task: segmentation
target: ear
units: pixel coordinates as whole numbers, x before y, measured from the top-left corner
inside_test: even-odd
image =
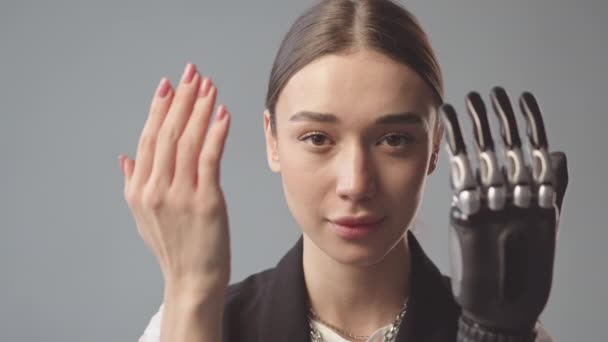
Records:
[[[427,175],[429,175],[435,170],[438,163],[440,146],[441,146],[441,141],[444,133],[444,129],[442,123],[437,119],[436,125],[435,123],[432,141],[432,151],[427,172]]]
[[[277,137],[273,134],[271,126],[270,116],[270,112],[267,110],[265,110],[263,115],[266,146],[268,164],[271,171],[276,173],[280,172],[280,166],[278,148],[278,144]]]

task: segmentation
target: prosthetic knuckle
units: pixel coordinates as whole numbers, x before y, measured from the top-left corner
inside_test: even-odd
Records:
[[[446,103],[441,109],[447,144],[451,173],[450,179],[454,195],[453,205],[458,208],[465,218],[476,213],[484,207],[492,211],[501,211],[509,204],[521,208],[539,207],[544,208],[552,208],[555,201],[554,178],[544,126],[538,105],[532,94],[525,92],[520,98],[520,108],[527,125],[527,132],[531,159],[528,164],[525,160],[513,110],[506,92],[501,87],[494,87],[490,95],[492,106],[498,118],[503,145],[501,158],[497,156],[484,102],[479,94],[475,92],[469,93],[466,98],[466,105],[473,127],[476,154],[479,162],[477,169],[473,170],[459,124],[457,115],[453,107]]]

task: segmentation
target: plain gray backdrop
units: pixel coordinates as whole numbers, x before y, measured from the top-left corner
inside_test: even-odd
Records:
[[[186,62],[193,61],[204,74],[210,75],[219,88],[218,102],[226,103],[234,118],[222,165],[222,182],[228,202],[232,235],[233,265],[232,281],[274,265],[300,234],[284,202],[279,177],[267,169],[262,127],[265,93],[271,65],[280,41],[294,19],[313,2],[309,0],[205,1],[1,1],[0,6],[0,216],[2,220],[0,243],[0,341],[136,341],[161,302],[163,283],[156,260],[140,238],[123,194],[123,181],[116,156],[125,152],[133,159],[152,95],[161,77],[168,76],[175,85]],[[556,259],[553,291],[542,319],[558,341],[606,341],[607,271],[606,180],[601,178],[608,168],[606,149],[608,57],[608,3],[601,0],[460,0],[413,0],[404,2],[427,30],[445,74],[446,100],[454,104],[465,119],[464,94],[474,89],[486,96],[493,85],[503,85],[515,99],[524,89],[534,92],[542,107],[552,150],[564,150],[569,157],[570,185],[565,199]],[[446,157],[443,149],[439,168],[430,180],[415,230],[427,251],[443,271],[448,273],[447,220],[450,193]],[[471,136],[467,118],[462,127]]]

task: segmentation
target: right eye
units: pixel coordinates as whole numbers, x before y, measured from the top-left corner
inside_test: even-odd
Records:
[[[300,138],[300,141],[302,141],[306,142],[315,146],[323,146],[325,142],[329,140],[326,136],[320,133],[316,132],[315,133],[311,133],[304,136]]]

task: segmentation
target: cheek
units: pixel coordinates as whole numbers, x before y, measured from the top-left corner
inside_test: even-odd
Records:
[[[390,163],[386,162],[382,163],[383,167],[380,170],[381,176],[379,177],[380,185],[387,199],[386,205],[393,208],[394,212],[401,213],[406,216],[416,212],[420,204],[423,194],[426,181],[428,165],[430,157],[423,148],[415,157],[405,159]]]
[[[281,176],[284,194],[287,204],[295,219],[301,227],[313,226],[317,224],[316,220],[324,214],[322,206],[329,203],[333,203],[335,199],[336,164],[329,159],[304,151],[301,146],[296,146],[292,144],[281,144],[279,151],[281,166]],[[379,152],[369,161],[375,164],[371,167],[375,170],[374,180],[379,190],[374,204],[388,209],[396,219],[403,222],[412,219],[420,205],[424,188],[430,156],[430,148],[427,143],[422,143],[413,150],[411,154],[401,158],[392,157],[383,152]]]
[[[314,219],[318,214],[317,210],[330,187],[328,183],[329,179],[326,174],[322,165],[307,157],[305,153],[292,146],[283,146],[283,149],[279,151],[281,164],[281,176],[284,194],[288,206],[298,223],[303,226],[307,225],[306,220]]]

